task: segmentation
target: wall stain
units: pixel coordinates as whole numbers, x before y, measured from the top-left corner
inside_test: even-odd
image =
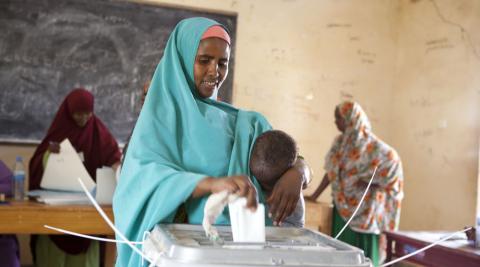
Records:
[[[341,99],[352,99],[355,97],[352,94],[346,91],[342,90],[340,90],[340,95]]]
[[[363,64],[374,64],[376,61],[376,53],[375,53],[360,49],[357,50],[357,55],[359,55],[360,59]]]
[[[356,41],[360,41],[360,36],[350,36],[349,39],[351,42]]]
[[[470,48],[472,52],[477,59],[478,60],[480,60],[480,53],[476,48],[472,40],[471,34],[460,24],[449,20],[445,18],[445,17],[442,13],[436,1],[434,0],[429,0],[429,2],[433,5],[436,12],[438,16],[444,23],[452,26],[456,28],[460,31],[461,35],[461,37],[466,46]]]
[[[425,52],[425,54],[427,54],[432,51],[436,50],[447,49],[451,49],[455,47],[446,36],[443,38],[437,39],[433,39],[425,42],[426,47]]]
[[[410,102],[410,106],[413,107],[430,107],[432,104],[431,100],[421,97],[423,98],[415,99],[411,100]]]
[[[351,28],[352,26],[352,24],[346,23],[330,23],[325,26],[328,28]]]

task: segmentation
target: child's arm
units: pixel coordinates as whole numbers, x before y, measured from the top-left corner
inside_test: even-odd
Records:
[[[302,174],[302,189],[306,189],[311,181],[313,176],[313,173],[311,169],[308,165],[303,157],[299,155],[296,162],[294,166],[294,168],[298,169],[300,171],[298,172]]]
[[[303,158],[299,157],[294,166],[285,172],[276,183],[274,188],[267,201],[269,205],[269,215],[275,225],[279,225],[283,222],[285,218],[292,214],[301,196],[302,189],[307,186],[311,179],[312,174],[310,169]]]

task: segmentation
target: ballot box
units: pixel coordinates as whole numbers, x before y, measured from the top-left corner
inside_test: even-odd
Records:
[[[197,267],[246,266],[318,266],[327,267],[331,266],[354,267],[372,267],[371,261],[365,257],[363,251],[326,235],[306,229],[275,227],[266,227],[266,243],[234,243],[232,239],[231,228],[227,226],[216,226],[222,240],[218,242],[212,242],[206,237],[202,227],[198,225],[174,224],[159,224],[148,235],[143,245],[143,251],[151,261],[151,266],[165,266],[180,267],[193,266]]]

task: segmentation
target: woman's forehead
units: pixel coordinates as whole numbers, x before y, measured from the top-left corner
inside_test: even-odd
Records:
[[[230,54],[230,47],[227,42],[219,38],[212,37],[212,38],[205,39],[200,42],[199,47],[196,55],[217,56],[224,57],[228,58]]]
[[[85,110],[81,110],[79,111],[74,111],[73,110],[72,115],[78,116],[82,116],[94,114],[93,113],[92,111]]]

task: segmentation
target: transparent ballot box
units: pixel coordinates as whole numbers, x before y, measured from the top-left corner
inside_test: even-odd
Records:
[[[159,224],[150,232],[143,245],[143,252],[153,261],[151,266],[164,266],[181,267],[192,266],[196,267],[249,266],[284,266],[353,267],[372,267],[370,260],[364,256],[363,251],[326,235],[306,229],[277,227],[266,227],[266,243],[243,243],[233,242],[230,226],[216,226],[222,241],[218,242],[212,242],[206,237],[201,225],[173,224]]]

